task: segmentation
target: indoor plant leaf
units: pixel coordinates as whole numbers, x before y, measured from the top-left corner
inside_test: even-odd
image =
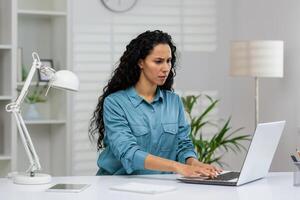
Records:
[[[209,164],[216,163],[222,166],[227,164],[221,161],[224,154],[218,155],[217,156],[217,152],[221,152],[221,150],[227,152],[231,151],[237,153],[246,149],[240,142],[250,140],[250,135],[236,135],[244,128],[238,128],[232,131],[230,125],[231,117],[228,118],[223,125],[217,124],[211,120],[207,120],[206,116],[216,107],[220,100],[213,100],[210,96],[206,95],[203,96],[199,95],[197,96],[191,95],[181,98],[186,112],[190,122],[191,129],[190,133],[190,137],[195,147],[195,149],[198,155],[198,160]],[[201,97],[207,98],[210,103],[204,110],[204,111],[197,116],[192,116],[192,113],[194,106]],[[208,125],[216,126],[218,130],[210,139],[204,139],[202,133],[202,129]]]

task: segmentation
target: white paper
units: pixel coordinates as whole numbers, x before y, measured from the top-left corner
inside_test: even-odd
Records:
[[[110,187],[110,189],[115,190],[123,191],[140,193],[153,194],[165,192],[173,191],[177,189],[175,186],[170,186],[153,184],[149,184],[133,182],[128,182],[130,183],[127,183]]]

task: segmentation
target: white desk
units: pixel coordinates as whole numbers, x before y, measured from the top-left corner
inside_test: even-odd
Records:
[[[268,177],[239,187],[201,185],[193,184],[187,184],[176,181],[176,175],[156,175],[134,176],[102,176],[72,177],[54,177],[51,184],[43,185],[16,185],[11,182],[13,181],[4,178],[0,179],[0,200],[13,200],[17,199],[24,200],[30,199],[49,200],[53,200],[57,199],[66,200],[70,199],[74,200],[78,199],[87,200],[112,200],[121,200],[128,199],[145,200],[149,199],[153,200],[157,199],[164,200],[195,200],[193,199],[209,200],[213,199],[220,200],[239,200],[249,199],[254,200],[258,199],[271,200],[281,200],[286,199],[293,200],[300,199],[300,187],[294,187],[292,184],[292,173],[286,172],[288,173],[270,173]],[[137,182],[153,184],[172,185],[177,187],[177,190],[171,192],[155,194],[143,194],[110,190],[109,187],[129,182]],[[56,183],[87,183],[92,185],[81,193],[63,193],[45,192],[45,189]]]

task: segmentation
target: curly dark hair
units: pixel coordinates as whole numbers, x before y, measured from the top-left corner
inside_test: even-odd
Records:
[[[109,95],[120,90],[124,90],[132,86],[136,85],[139,79],[141,71],[138,63],[140,59],[145,59],[151,52],[156,45],[161,44],[168,44],[171,50],[171,69],[167,78],[164,84],[158,87],[167,90],[172,90],[173,80],[176,74],[175,66],[176,60],[176,47],[173,43],[171,36],[168,34],[159,30],[153,31],[147,31],[139,35],[128,44],[125,51],[121,57],[117,68],[113,71],[112,76],[107,85],[103,89],[103,93],[98,99],[98,103],[92,117],[90,121],[89,132],[89,137],[92,141],[98,134],[97,145],[97,151],[105,147],[103,143],[104,133],[103,108],[104,99]]]

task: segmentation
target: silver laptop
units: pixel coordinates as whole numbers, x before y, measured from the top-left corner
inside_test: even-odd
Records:
[[[266,176],[268,172],[281,136],[285,125],[285,121],[277,121],[279,122],[262,123],[258,124],[254,134],[252,140],[242,167],[241,172],[235,172],[227,171],[222,173],[215,178],[211,179],[199,177],[183,177],[177,179],[183,182],[198,184],[224,185],[231,186],[237,186],[245,184],[262,178]]]

